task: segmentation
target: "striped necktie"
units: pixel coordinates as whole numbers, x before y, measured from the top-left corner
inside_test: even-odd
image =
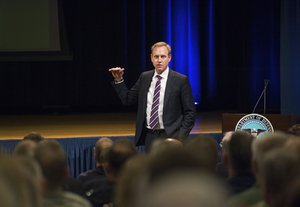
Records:
[[[149,126],[152,128],[150,129],[154,129],[159,127],[159,118],[158,114],[159,104],[160,93],[161,85],[161,81],[162,77],[158,75],[156,76],[157,80],[155,87],[153,96],[153,100],[151,110]]]

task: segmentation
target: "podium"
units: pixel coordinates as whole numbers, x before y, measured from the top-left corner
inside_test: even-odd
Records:
[[[299,123],[299,117],[294,116],[290,115],[272,114],[261,114],[265,117],[270,121],[274,129],[274,131],[281,131],[285,132],[293,125],[297,123]],[[229,113],[223,113],[222,116],[222,133],[224,133],[228,131],[234,131],[237,123],[239,122],[239,120],[247,114]]]

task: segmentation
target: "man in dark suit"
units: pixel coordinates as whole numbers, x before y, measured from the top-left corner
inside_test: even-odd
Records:
[[[143,72],[140,76],[138,80],[132,88],[128,89],[123,79],[124,68],[117,67],[109,69],[114,78],[113,85],[121,100],[124,105],[138,104],[135,140],[137,145],[145,144],[146,150],[147,152],[154,139],[171,137],[176,138],[182,141],[188,136],[194,124],[195,116],[195,112],[196,112],[190,84],[187,77],[170,69],[168,65],[171,60],[171,48],[166,42],[158,42],[153,45],[151,49],[151,60],[155,69],[150,71]]]

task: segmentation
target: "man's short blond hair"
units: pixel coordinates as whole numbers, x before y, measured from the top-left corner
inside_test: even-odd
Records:
[[[162,47],[165,46],[167,48],[169,56],[171,53],[171,46],[165,42],[158,42],[154,44],[153,44],[151,48],[151,54],[152,52],[154,49],[154,48],[158,47]]]

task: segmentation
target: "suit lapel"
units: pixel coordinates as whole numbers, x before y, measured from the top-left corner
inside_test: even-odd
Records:
[[[145,78],[142,83],[141,83],[143,87],[142,91],[143,99],[142,97],[143,103],[143,108],[145,109],[147,105],[147,100],[148,92],[152,79],[152,78],[154,74],[154,70],[150,72],[145,76]]]
[[[168,77],[165,90],[164,101],[164,108],[165,108],[167,104],[172,90],[173,80],[174,80],[173,77],[173,72],[174,71],[170,70],[169,71]]]

